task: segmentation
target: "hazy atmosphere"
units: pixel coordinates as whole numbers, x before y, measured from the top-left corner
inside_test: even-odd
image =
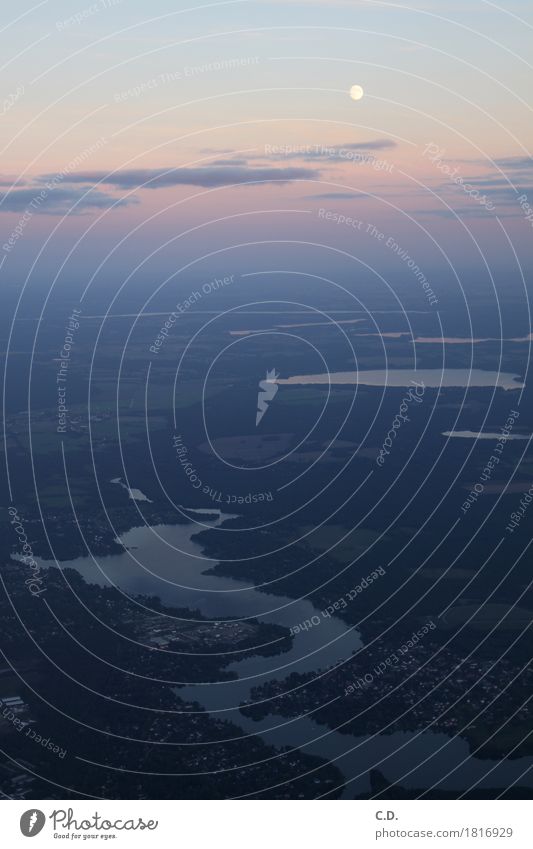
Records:
[[[64,811],[45,825],[29,800],[84,802],[119,800],[501,800],[533,798],[531,521],[533,517],[533,398],[530,375],[533,232],[532,80],[533,7],[525,0],[412,0],[233,0],[209,3],[45,0],[3,10],[0,115],[0,323],[2,364],[0,790],[3,799],[23,802],[22,835],[80,836]]]

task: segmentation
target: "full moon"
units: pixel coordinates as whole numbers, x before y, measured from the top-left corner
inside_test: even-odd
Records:
[[[363,88],[359,85],[353,85],[350,90],[350,96],[355,102],[363,98],[364,92]]]

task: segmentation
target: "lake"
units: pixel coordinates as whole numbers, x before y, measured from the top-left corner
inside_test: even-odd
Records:
[[[359,634],[338,617],[321,618],[320,625],[295,634],[291,651],[269,657],[248,657],[227,667],[239,676],[237,680],[205,685],[192,684],[175,690],[184,701],[196,701],[215,717],[229,720],[249,734],[258,734],[269,746],[297,746],[307,753],[333,761],[347,779],[342,798],[348,799],[369,791],[368,774],[371,768],[380,768],[388,779],[408,787],[423,788],[437,784],[445,790],[463,789],[477,782],[486,787],[509,786],[533,767],[533,758],[493,761],[470,757],[465,740],[429,731],[355,737],[330,730],[307,717],[287,719],[270,715],[258,722],[243,716],[238,705],[251,698],[251,688],[273,679],[282,679],[294,671],[303,672],[323,669],[349,657],[362,644]],[[213,622],[229,616],[235,619],[250,618],[291,627],[321,613],[309,600],[262,593],[241,581],[205,574],[217,562],[205,557],[194,535],[206,528],[220,528],[231,516],[211,509],[194,509],[187,512],[199,518],[187,524],[135,527],[123,534],[120,540],[127,550],[120,554],[96,558],[86,557],[62,562],[58,565],[75,569],[90,583],[117,585],[129,594],[157,595],[167,604],[198,609]],[[526,777],[520,782],[531,786],[533,780]],[[38,561],[45,569],[51,561]]]
[[[515,390],[525,388],[518,375],[509,373],[488,371],[477,369],[424,369],[418,370],[398,369],[388,370],[366,370],[292,376],[288,378],[278,378],[276,382],[281,385],[356,385],[377,386],[391,388],[408,388],[416,382],[421,383],[427,388],[500,388],[506,390]]]

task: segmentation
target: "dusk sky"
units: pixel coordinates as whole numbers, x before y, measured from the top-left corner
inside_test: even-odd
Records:
[[[373,224],[432,268],[460,247],[463,267],[475,267],[485,260],[494,268],[531,267],[531,231],[527,203],[533,203],[533,161],[531,157],[530,52],[533,10],[526,0],[512,0],[503,6],[483,0],[405,3],[367,0],[253,2],[249,0],[189,5],[162,0],[152,18],[145,3],[106,0],[85,4],[64,1],[21,5],[1,27],[8,47],[2,56],[1,213],[3,273],[8,285],[21,281],[42,248],[35,271],[55,272],[72,247],[68,269],[76,277],[93,269],[124,236],[128,240],[114,255],[127,258],[127,272],[156,250],[153,268],[189,261],[229,245],[252,241],[314,242],[348,252],[374,267],[389,268],[395,259],[367,231]],[[362,87],[365,95],[357,101],[348,94],[354,84]],[[334,263],[327,251],[316,260],[323,269]],[[8,241],[24,216],[22,236]],[[242,254],[232,265],[247,268],[248,259]],[[362,223],[337,222],[342,214]],[[291,251],[280,244],[278,256]]]

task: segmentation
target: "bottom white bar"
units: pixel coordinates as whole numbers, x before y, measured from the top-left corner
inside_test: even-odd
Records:
[[[396,802],[360,801],[349,802],[297,801],[37,801],[33,804],[18,800],[0,802],[0,822],[3,847],[28,846],[28,839],[35,837],[35,846],[72,844],[168,848],[173,847],[231,849],[290,849],[291,847],[334,846],[364,849],[373,846],[402,846],[410,848],[487,846],[533,849],[530,820],[530,801],[400,801]]]

